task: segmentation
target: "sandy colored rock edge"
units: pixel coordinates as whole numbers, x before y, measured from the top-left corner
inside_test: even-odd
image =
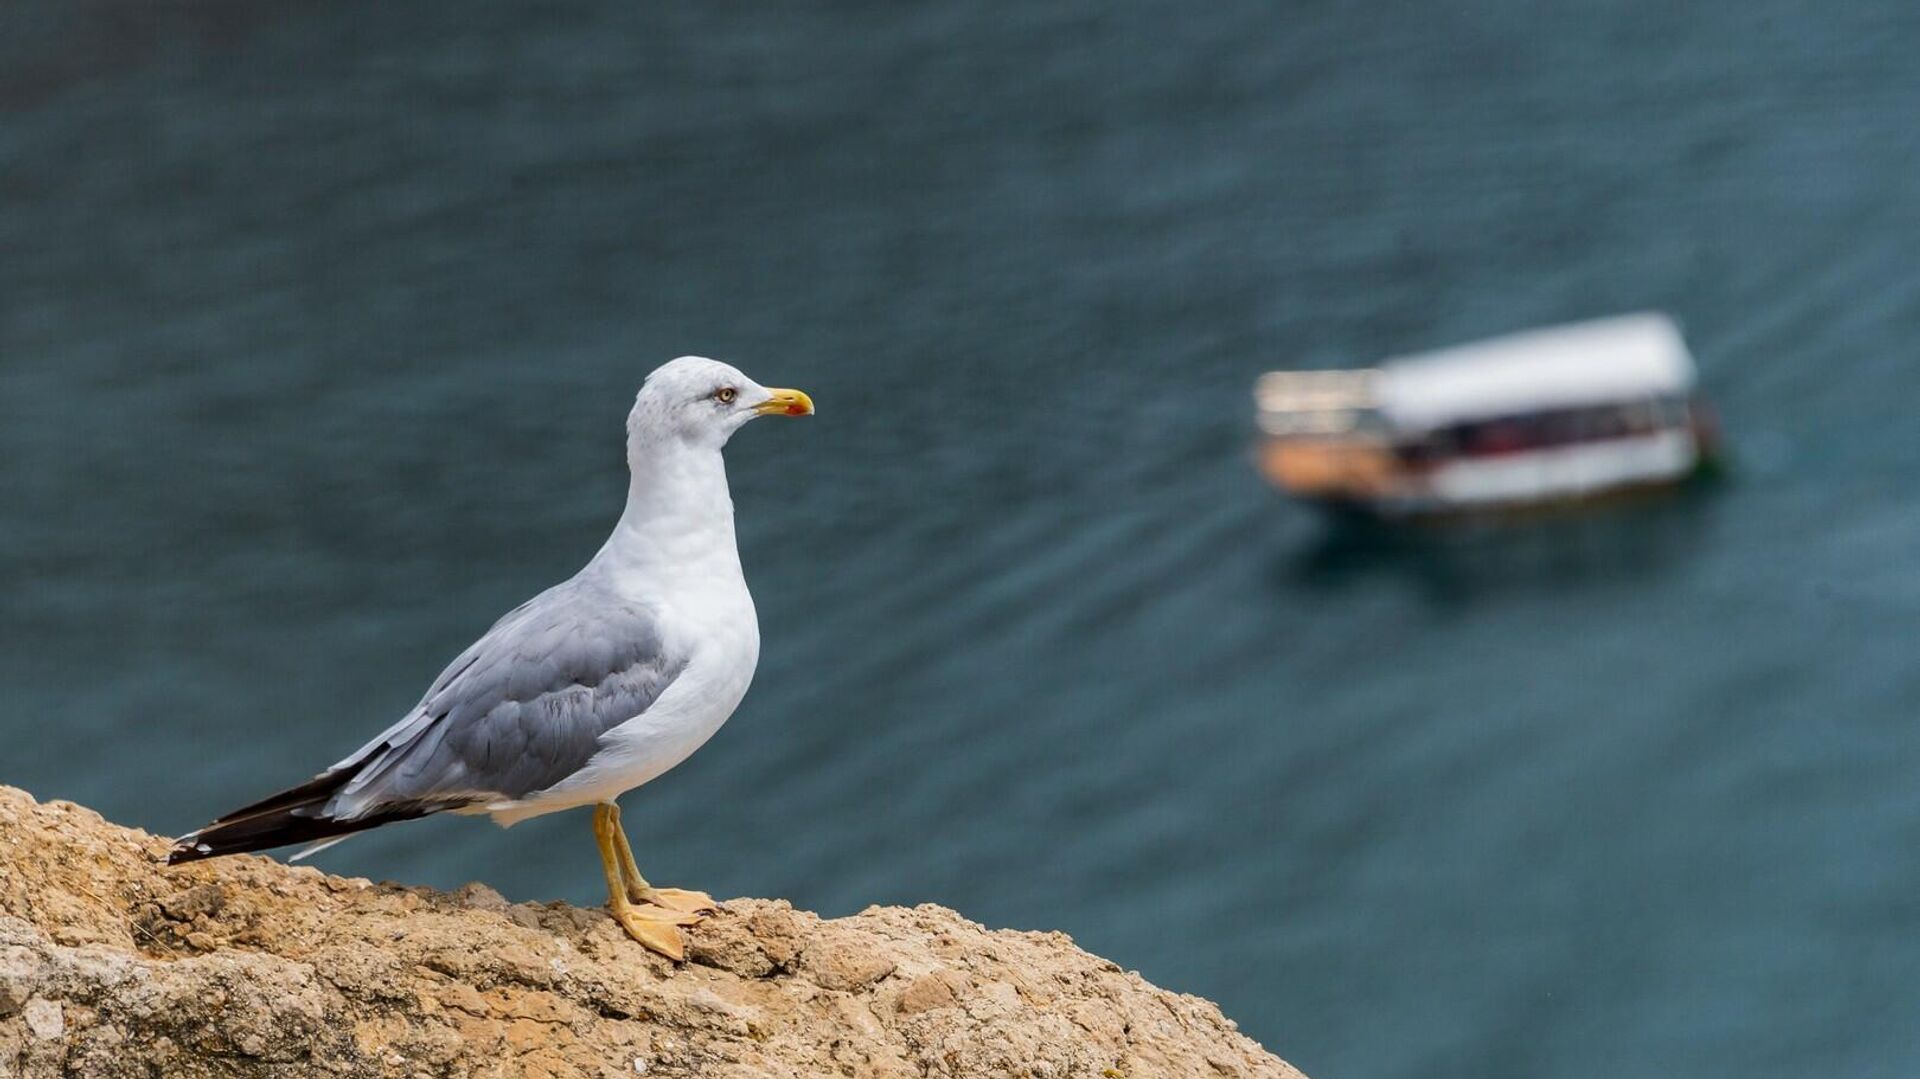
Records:
[[[848,918],[823,919],[777,900],[737,899],[693,935],[690,962],[677,967],[629,942],[602,912],[557,904],[510,904],[480,884],[449,893],[334,877],[250,855],[164,868],[165,842],[67,802],[39,803],[22,791],[0,785],[0,1077],[119,1076],[700,1077],[1259,1077],[1300,1079],[1300,1073],[1247,1038],[1208,1001],[1160,989],[1052,933],[990,931],[940,906],[874,907]]]

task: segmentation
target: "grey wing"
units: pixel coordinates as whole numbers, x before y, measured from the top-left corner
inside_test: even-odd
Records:
[[[577,578],[549,590],[509,614],[447,667],[409,716],[333,768],[355,772],[326,806],[327,815],[336,819],[364,817],[390,805],[456,806],[515,799],[556,784],[584,767],[608,730],[646,711],[686,666],[686,656],[673,652],[653,611]]]

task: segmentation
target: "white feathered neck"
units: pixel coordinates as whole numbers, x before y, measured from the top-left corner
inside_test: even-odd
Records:
[[[654,582],[688,579],[718,573],[740,576],[733,507],[723,457],[719,447],[693,444],[677,437],[645,438],[646,431],[634,431],[629,439],[630,480],[625,508],[609,539],[594,560],[619,576]]]

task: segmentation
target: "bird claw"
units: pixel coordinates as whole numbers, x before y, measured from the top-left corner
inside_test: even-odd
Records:
[[[649,903],[641,903],[629,908],[637,918],[679,926],[690,926],[698,923],[706,917],[704,913],[693,911],[683,911],[663,907]]]
[[[619,903],[610,910],[611,915],[630,937],[648,949],[677,962],[685,961],[687,940],[679,927],[689,927],[703,921],[715,907],[710,897],[702,893],[670,889],[649,889],[639,901],[631,905]]]
[[[674,922],[645,916],[638,908],[612,910],[611,915],[629,936],[649,950],[676,962],[683,962],[686,957],[686,944],[684,935]]]
[[[722,907],[706,892],[669,888],[649,888],[635,889],[630,892],[631,899],[636,903],[645,904],[671,911],[699,915],[718,912]],[[692,924],[690,921],[677,924]]]

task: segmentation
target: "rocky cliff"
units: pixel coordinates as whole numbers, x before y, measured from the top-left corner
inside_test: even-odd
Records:
[[[852,917],[826,920],[778,901],[739,899],[693,932],[689,963],[677,966],[634,945],[602,912],[555,904],[510,904],[480,884],[451,893],[344,879],[250,855],[164,869],[165,841],[108,823],[91,811],[0,786],[0,1076],[356,1076],[773,1076],[1300,1077],[1245,1036],[1208,1001],[1164,991],[1051,933],[989,931],[941,907],[872,908]]]

